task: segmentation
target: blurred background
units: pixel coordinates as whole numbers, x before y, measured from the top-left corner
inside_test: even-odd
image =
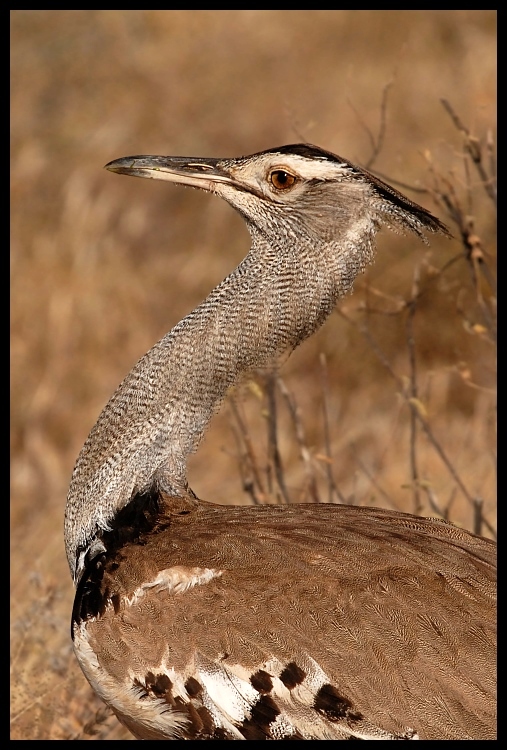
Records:
[[[93,695],[72,656],[69,630],[73,591],[63,546],[63,511],[73,463],[102,406],[138,358],[198,303],[245,256],[250,240],[242,221],[229,206],[204,193],[113,175],[102,168],[107,161],[130,154],[237,156],[300,140],[314,143],[370,169],[447,222],[455,239],[432,237],[428,248],[414,238],[381,233],[377,260],[317,335],[295,352],[276,380],[255,373],[224,406],[190,465],[190,484],[200,498],[223,503],[325,501],[375,505],[442,517],[488,536],[495,535],[495,295],[496,217],[493,192],[496,131],[496,15],[494,11],[189,11],[11,11],[11,737],[18,739],[90,739],[130,737]]]

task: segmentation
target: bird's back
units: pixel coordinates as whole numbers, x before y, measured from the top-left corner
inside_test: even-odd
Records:
[[[189,501],[182,513],[181,499],[162,498],[166,506],[155,527],[106,558],[94,596],[83,596],[75,611],[76,623],[86,624],[86,640],[100,662],[102,684],[110,678],[121,692],[117,714],[138,737],[236,738],[455,738],[493,737],[495,706],[495,544],[443,522],[374,509],[324,505],[257,507],[225,507]],[[145,716],[133,720],[127,693],[138,690],[144,695]],[[82,665],[86,672],[86,648],[81,643]]]

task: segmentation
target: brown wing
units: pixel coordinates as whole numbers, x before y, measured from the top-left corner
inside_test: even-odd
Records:
[[[117,713],[138,736],[321,738],[447,738],[494,737],[495,693],[495,545],[446,523],[378,510],[343,506],[223,507],[203,504],[183,516],[172,516],[169,508],[165,525],[116,551],[106,562],[101,582],[102,614],[76,621],[77,652],[84,670],[117,692]],[[128,702],[138,695],[150,709],[137,719]],[[91,670],[89,648],[95,655],[99,666]]]

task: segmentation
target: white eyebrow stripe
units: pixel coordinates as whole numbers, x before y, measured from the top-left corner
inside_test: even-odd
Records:
[[[342,175],[351,173],[353,169],[347,162],[333,162],[326,160],[320,160],[310,161],[300,156],[295,155],[291,155],[272,166],[272,169],[286,170],[289,172],[294,172],[304,179],[309,179],[330,180],[339,178]]]

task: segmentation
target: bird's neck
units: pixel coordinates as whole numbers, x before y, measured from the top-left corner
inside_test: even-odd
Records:
[[[278,357],[291,351],[322,324],[331,311],[338,297],[349,291],[356,276],[370,259],[371,248],[368,242],[361,253],[344,251],[324,243],[321,249],[301,243],[278,249],[254,233],[254,244],[246,258],[203,302],[155,345],[135,366],[118,388],[102,412],[78,457],[69,492],[66,515],[66,536],[69,561],[101,529],[108,529],[116,515],[134,495],[156,485],[169,494],[177,495],[187,492],[187,459],[197,446],[210,420],[230,387],[246,372],[276,361]]]

